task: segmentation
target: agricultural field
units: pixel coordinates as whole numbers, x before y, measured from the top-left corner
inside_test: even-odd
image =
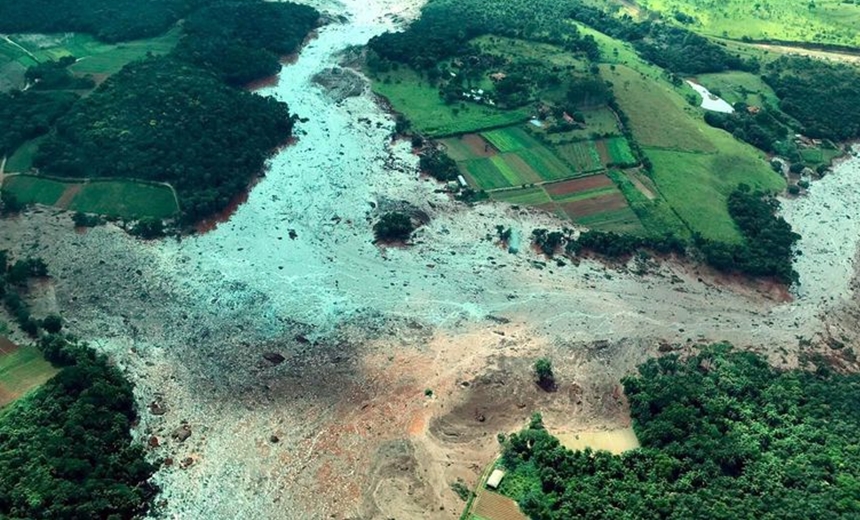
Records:
[[[179,211],[172,188],[165,186],[125,180],[95,180],[84,182],[72,182],[30,175],[17,175],[7,177],[2,188],[11,192],[22,202],[28,204],[35,203],[74,211],[126,218],[139,218],[144,217],[167,218],[174,215]]]
[[[725,0],[716,4],[711,0],[639,0],[639,4],[647,9],[659,12],[669,19],[677,12],[692,16],[695,21],[689,28],[707,35],[737,39],[747,37],[756,40],[779,40],[783,41],[828,43],[852,46],[860,45],[860,36],[856,30],[860,20],[860,5],[837,0],[818,0],[814,2],[789,1],[751,2],[744,0]]]
[[[832,160],[842,155],[842,152],[836,148],[821,146],[822,147],[808,148],[804,148],[799,151],[805,163],[812,167],[822,164],[830,164]]]
[[[523,514],[514,500],[500,494],[487,490],[481,490],[475,500],[472,510],[471,520],[528,520],[528,517]]]
[[[625,166],[634,165],[638,162],[632,151],[626,138],[622,137],[616,137],[596,142],[596,147],[599,154],[604,165],[621,165]]]
[[[576,171],[583,172],[591,172],[603,169],[604,165],[596,145],[594,141],[581,141],[556,146],[555,149],[559,156],[569,163]]]
[[[503,126],[526,121],[530,115],[528,108],[512,110],[502,110],[474,103],[459,103],[447,105],[439,95],[438,89],[412,71],[404,67],[397,71],[382,74],[374,79],[372,86],[374,93],[386,99],[394,110],[405,115],[415,129],[429,137],[441,137],[478,131],[484,129]]]
[[[44,136],[26,142],[22,145],[8,158],[4,168],[5,172],[10,173],[26,172],[32,169],[33,165],[33,160],[40,144],[44,140]]]
[[[45,360],[36,347],[19,347],[0,335],[0,407],[5,406],[21,397],[29,391],[39,386],[55,375],[59,371]]]

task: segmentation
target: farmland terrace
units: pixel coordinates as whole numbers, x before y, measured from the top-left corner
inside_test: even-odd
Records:
[[[781,196],[781,215],[801,236],[793,263],[801,283],[788,288],[771,280],[755,281],[687,261],[638,255],[608,264],[588,257],[551,261],[528,246],[512,255],[497,236],[499,226],[526,238],[536,229],[604,229],[640,236],[668,231],[685,236],[698,232],[726,242],[740,240],[725,203],[739,181],[780,193],[787,183],[751,145],[707,124],[689,85],[638,55],[632,44],[591,28],[578,33],[595,39],[513,44],[491,34],[469,36],[486,50],[488,67],[468,90],[448,89],[448,96],[473,96],[446,104],[443,92],[406,64],[365,71],[358,88],[320,87],[319,73],[335,71],[358,48],[389,31],[401,31],[420,15],[421,0],[320,0],[312,2],[329,20],[269,84],[258,90],[256,103],[286,102],[296,117],[294,142],[266,159],[266,172],[231,216],[207,231],[143,243],[111,224],[75,233],[69,212],[39,204],[1,222],[0,250],[44,258],[53,277],[41,286],[24,288],[35,313],[60,310],[69,330],[109,357],[134,384],[140,417],[132,433],[159,467],[153,481],[161,487],[150,518],[401,518],[456,519],[465,505],[450,486],[457,481],[472,489],[499,452],[498,434],[519,431],[537,409],[550,431],[565,433],[629,429],[629,409],[618,381],[647,359],[666,352],[693,353],[703,344],[723,340],[763,355],[776,367],[791,368],[819,355],[840,371],[860,370],[854,353],[860,340],[857,260],[860,159],[849,155],[807,186],[803,197]],[[545,91],[513,86],[493,106],[476,100],[470,89],[492,91],[499,48],[512,47],[522,78],[546,73],[529,58],[569,71],[580,91],[560,83]],[[412,144],[445,152],[475,191],[484,191],[489,199],[468,205],[455,199],[444,184],[421,174]],[[406,244],[388,248],[374,242],[372,224],[388,212],[403,212],[422,224]],[[69,194],[67,185],[19,188],[57,206],[95,201],[82,197],[90,183]],[[539,357],[552,357],[558,386],[547,393],[534,383],[532,366]],[[750,91],[755,74],[737,75],[749,88],[702,71],[701,84],[730,83],[736,96],[772,96],[775,90]],[[811,141],[797,162],[831,158]],[[449,56],[437,57],[447,75],[467,75]],[[411,121],[411,128],[380,104],[380,94]],[[513,12],[534,3],[504,0]],[[12,340],[24,339],[22,332],[9,325]],[[31,182],[21,174],[6,182]],[[600,86],[613,82],[612,96]],[[563,21],[566,30],[582,22]]]

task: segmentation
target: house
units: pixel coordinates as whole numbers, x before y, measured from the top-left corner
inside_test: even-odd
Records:
[[[506,78],[506,74],[502,72],[495,72],[497,73],[490,74],[491,81],[492,80],[497,82]]]
[[[466,188],[468,185],[465,179],[462,175],[458,175],[457,179],[459,183],[462,188]]]
[[[502,479],[505,475],[504,471],[500,469],[495,469],[491,474],[486,483],[487,487],[493,489],[497,489]]]
[[[563,111],[563,120],[567,123],[572,124],[575,122],[574,118],[565,111],[564,113]]]

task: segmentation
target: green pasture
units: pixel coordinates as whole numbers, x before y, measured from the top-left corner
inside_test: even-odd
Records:
[[[739,39],[746,37],[756,40],[771,40],[830,43],[853,46],[860,45],[860,35],[857,30],[860,19],[860,5],[839,0],[817,0],[813,2],[794,0],[782,0],[763,3],[744,0],[723,0],[716,3],[711,0],[640,0],[639,4],[648,9],[662,13],[669,20],[677,12],[693,16],[697,22],[689,27],[696,31],[713,36]]]
[[[26,346],[18,348],[10,353],[0,353],[0,407],[7,405],[48,380],[58,372],[42,355],[35,347]]]
[[[555,146],[555,150],[558,155],[572,166],[577,172],[591,172],[601,170],[603,166],[598,152],[593,141],[582,141]]]
[[[503,174],[496,166],[494,162],[489,158],[482,158],[464,162],[461,167],[465,170],[465,172],[474,182],[480,189],[489,190],[512,187],[514,184],[507,180]]]
[[[104,43],[87,34],[73,33],[57,35],[9,35],[10,39],[34,56],[38,62],[54,60],[67,56],[75,56],[79,60],[69,68],[76,74],[110,75],[118,71],[128,63],[143,58],[149,53],[158,55],[170,52],[178,42],[181,34],[179,27],[157,37],[113,44]],[[29,66],[35,64],[31,58],[24,54]]]
[[[583,191],[568,193],[554,197],[552,197],[553,202],[563,203],[589,199],[591,198],[618,193],[618,189],[613,186],[606,186]]]
[[[25,204],[39,204],[50,206],[55,204],[66,190],[70,183],[29,175],[18,175],[9,177],[3,181],[2,189],[10,192],[21,202]]]
[[[393,109],[407,118],[417,130],[430,137],[440,137],[471,132],[523,122],[529,119],[529,109],[503,110],[474,103],[459,102],[449,105],[445,103],[439,95],[438,89],[413,71],[402,66],[398,71],[382,74],[372,82],[372,88],[375,93],[387,99]]]
[[[774,92],[758,75],[746,72],[734,71],[699,75],[695,78],[704,86],[724,99],[731,104],[741,102],[755,106],[764,106],[769,105],[777,108],[779,100]]]
[[[744,183],[756,188],[771,191],[783,190],[785,185],[783,179],[772,170],[766,162],[745,146],[726,135],[727,143],[721,143],[720,153],[694,153],[655,149],[646,149],[645,153],[653,162],[653,179],[670,206],[692,231],[701,233],[704,237],[729,242],[738,242],[742,239],[727,209],[727,197],[739,184]],[[731,150],[728,142],[735,144],[735,150]]]
[[[15,151],[12,155],[8,157],[5,167],[5,172],[26,172],[33,168],[33,160],[40,144],[44,140],[44,136],[26,142]]]
[[[62,205],[63,209],[126,218],[139,218],[144,217],[167,218],[176,214],[178,209],[173,192],[169,187],[130,180],[93,180],[85,182],[64,181],[32,175],[17,175],[6,178],[2,188],[11,192],[22,202],[28,204],[36,203],[51,206]]]
[[[814,148],[804,148],[799,151],[805,163],[813,167],[822,164],[829,164],[834,159],[842,155],[841,151],[835,148],[818,147]]]
[[[458,136],[441,139],[440,141],[445,147],[446,154],[454,161],[459,162],[477,158],[469,146]]]
[[[544,181],[552,181],[575,177],[575,173],[548,149],[543,147],[535,147],[517,152],[517,155],[530,167],[539,174]]]
[[[554,45],[500,36],[490,35],[476,38],[470,41],[484,52],[488,54],[502,55],[509,59],[525,61],[537,61],[550,66],[573,71],[588,71],[589,64],[587,60],[561,48]]]
[[[601,76],[614,84],[614,91],[619,104],[630,120],[630,126],[636,138],[642,146],[670,149],[691,152],[716,152],[715,148],[706,135],[707,126],[698,114],[692,115],[693,110],[684,98],[663,82],[653,80],[625,66],[619,65],[612,68],[601,64]]]

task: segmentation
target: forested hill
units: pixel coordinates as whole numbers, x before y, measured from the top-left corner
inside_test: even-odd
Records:
[[[0,0],[0,33],[19,33],[24,32],[49,33],[74,31],[89,33],[106,42],[124,41],[156,35],[164,32],[193,9],[209,0],[9,0]]]
[[[860,455],[855,438],[860,427],[860,377],[836,375],[823,366],[814,371],[775,371],[758,355],[732,351],[728,345],[715,345],[684,361],[675,355],[649,361],[639,368],[639,375],[623,381],[630,403],[634,426],[642,447],[619,456],[603,452],[572,452],[564,448],[534,419],[530,428],[506,440],[503,462],[511,472],[501,490],[516,499],[532,520],[567,520],[575,518],[681,520],[699,519],[824,520],[860,518]]]
[[[35,104],[32,95],[0,96],[0,113],[16,114],[26,105],[27,122],[0,126],[0,154],[11,154],[25,140],[48,134],[35,156],[34,165],[47,174],[76,178],[121,177],[169,182],[178,192],[183,222],[190,223],[220,211],[262,171],[267,157],[290,137],[294,119],[286,104],[236,88],[277,73],[281,67],[279,57],[296,52],[306,37],[317,25],[320,15],[314,8],[293,3],[256,0],[203,0],[99,1],[70,0],[23,2],[16,0],[0,0],[0,31],[84,31],[106,40],[124,40],[164,32],[182,17],[182,36],[176,48],[168,55],[131,63],[75,104],[64,96],[39,97]]]

